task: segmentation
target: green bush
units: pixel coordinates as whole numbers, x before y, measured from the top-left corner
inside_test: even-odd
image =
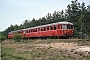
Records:
[[[20,34],[16,34],[15,36],[14,34],[14,38],[15,42],[20,42],[21,38],[21,35]]]
[[[89,34],[88,39],[90,39],[90,35]]]
[[[0,36],[0,42],[5,40],[7,38],[4,36]]]

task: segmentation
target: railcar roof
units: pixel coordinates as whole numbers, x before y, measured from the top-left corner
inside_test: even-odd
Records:
[[[53,25],[64,24],[68,24],[73,25],[73,23],[68,22],[64,21],[62,22],[58,22],[49,24],[38,26],[29,28],[18,30],[14,31],[10,31],[12,32],[23,31],[25,30],[38,28],[45,27]]]
[[[69,24],[74,25],[72,23],[68,22],[64,21],[66,22],[60,22],[48,24],[39,26],[28,28],[25,30],[29,29],[33,29],[36,28],[45,27],[53,25],[62,24]]]

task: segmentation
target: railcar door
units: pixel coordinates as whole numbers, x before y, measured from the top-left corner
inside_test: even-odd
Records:
[[[63,35],[61,36],[67,36],[68,29],[67,28],[67,24],[62,24],[62,33]]]

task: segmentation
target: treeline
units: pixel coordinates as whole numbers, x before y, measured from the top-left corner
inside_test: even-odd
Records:
[[[84,2],[81,3],[77,1],[79,0],[75,0],[70,2],[72,3],[68,5],[67,8],[67,10],[66,8],[64,12],[64,10],[60,11],[55,11],[51,14],[52,13],[49,13],[45,16],[38,19],[33,18],[32,20],[25,20],[19,27],[16,23],[16,25],[10,25],[10,27],[9,27],[5,30],[1,32],[0,31],[1,35],[2,35],[7,37],[8,33],[8,32],[22,29],[33,27],[47,24],[57,22],[63,21],[67,21],[73,23],[74,25],[75,35],[74,33],[74,38],[88,38],[86,37],[90,36],[90,5],[87,6],[86,7]]]

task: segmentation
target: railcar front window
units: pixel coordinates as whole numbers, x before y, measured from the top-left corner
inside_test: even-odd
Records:
[[[69,25],[66,26],[68,27],[66,28],[71,29],[71,26]]]
[[[73,25],[67,25],[68,30],[69,29],[73,29]]]
[[[62,25],[62,29],[67,29],[67,25]]]

